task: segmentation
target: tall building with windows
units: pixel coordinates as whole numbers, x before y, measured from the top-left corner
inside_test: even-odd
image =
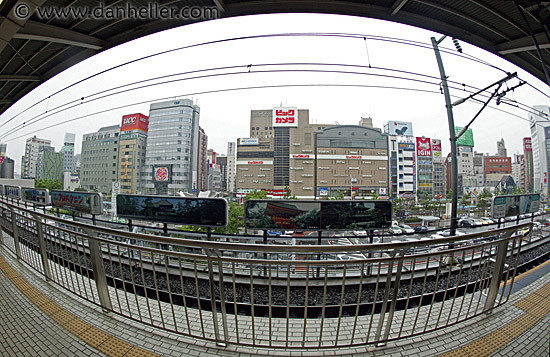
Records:
[[[148,117],[140,113],[123,116],[120,131],[119,143],[118,170],[117,179],[120,183],[120,192],[130,194],[138,193],[140,180],[141,170],[145,162],[145,157],[148,127]]]
[[[548,186],[548,159],[546,143],[546,128],[550,127],[550,106],[533,106],[533,109],[538,113],[529,115],[531,138],[531,142],[533,162],[533,188],[534,192],[540,192],[546,195]]]
[[[189,99],[176,100],[154,103],[150,106],[148,131],[145,160],[141,175],[142,193],[147,194],[154,194],[175,195],[179,192],[195,192],[198,187],[198,160],[200,108]]]
[[[64,144],[60,151],[63,155],[63,172],[75,172],[75,159],[74,155],[75,149],[75,142],[76,134],[72,133],[65,133],[64,140]]]
[[[415,197],[416,191],[416,172],[417,168],[416,163],[416,142],[413,133],[412,123],[408,122],[403,122],[389,121],[384,128],[385,133],[388,134],[388,143],[390,171],[388,176],[390,183],[390,193],[391,197],[410,198]]]
[[[81,156],[81,166],[80,175],[81,187],[90,191],[95,191],[107,194],[111,192],[112,188],[112,183],[117,180],[119,149],[119,143],[120,125],[111,126],[100,128],[98,132],[83,134]]]
[[[42,148],[47,147],[47,148],[51,147],[51,141],[46,139],[41,139],[34,136],[27,139],[25,146],[25,152],[22,158],[21,163],[21,178],[26,179],[33,179],[38,176],[37,167],[38,162],[40,153]]]
[[[287,186],[297,198],[326,198],[336,195],[338,191],[349,197],[354,196],[388,195],[388,137],[378,129],[354,125],[338,126],[322,124],[310,124],[309,119],[309,111],[290,107],[277,107],[270,110],[251,110],[251,121],[250,138],[240,138],[237,143],[236,180],[237,196],[243,196],[253,190],[266,190],[269,196],[282,197]]]

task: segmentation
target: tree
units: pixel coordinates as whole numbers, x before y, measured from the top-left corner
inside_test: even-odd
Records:
[[[59,180],[53,180],[35,179],[35,188],[44,188],[50,190],[48,191],[55,190],[61,190],[63,189],[62,184]]]
[[[338,190],[333,199],[338,200],[343,200],[344,198],[344,193],[339,190]]]
[[[268,198],[267,193],[266,191],[260,190],[255,190],[250,192],[245,196],[244,200],[245,202],[251,199],[266,199]]]
[[[289,186],[285,186],[284,191],[283,199],[297,199],[295,195],[293,195],[291,190]]]

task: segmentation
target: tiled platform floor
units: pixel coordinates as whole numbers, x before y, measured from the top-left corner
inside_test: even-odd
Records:
[[[5,248],[0,247],[0,356],[41,355],[95,355],[131,356],[148,355],[185,356],[210,356],[214,355],[239,356],[258,355],[311,356],[323,355],[400,356],[429,356],[434,355],[457,356],[514,356],[518,355],[535,356],[550,356],[550,262],[529,273],[519,277],[511,301],[491,314],[473,319],[465,323],[418,337],[391,343],[383,347],[369,346],[362,348],[331,350],[279,350],[255,349],[233,346],[221,348],[212,343],[199,341],[138,324],[113,314],[105,314],[99,307],[84,302],[52,285],[20,263]]]

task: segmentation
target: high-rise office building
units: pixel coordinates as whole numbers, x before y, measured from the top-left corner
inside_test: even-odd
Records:
[[[142,168],[145,162],[145,158],[148,127],[148,117],[140,113],[123,116],[120,130],[118,156],[118,168],[117,179],[120,183],[120,193],[134,194],[137,193],[140,182]]]
[[[116,125],[100,128],[98,132],[83,134],[81,156],[80,182],[82,187],[90,191],[97,191],[106,194],[110,193],[112,189],[112,183],[117,180],[119,138],[120,130],[120,126]]]
[[[547,194],[548,180],[548,159],[546,143],[546,128],[550,127],[550,106],[533,106],[533,108],[538,114],[530,114],[529,116],[531,135],[531,142],[533,162],[533,188],[534,192],[539,192]]]
[[[27,139],[25,146],[25,152],[21,162],[21,178],[26,179],[35,179],[38,175],[37,170],[37,166],[40,152],[42,147],[51,147],[51,141],[46,139],[41,139],[34,136]]]
[[[75,172],[75,160],[74,156],[75,148],[75,142],[76,134],[72,133],[65,133],[64,140],[64,144],[60,151],[63,155],[63,172]]]
[[[145,163],[142,170],[141,178],[142,192],[146,194],[156,194],[175,195],[179,192],[196,192],[198,187],[198,158],[199,136],[199,124],[200,108],[189,99],[180,99],[171,101],[160,102],[151,104],[149,115],[149,125],[146,148]]]

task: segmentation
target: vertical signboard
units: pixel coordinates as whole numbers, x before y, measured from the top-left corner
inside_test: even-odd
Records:
[[[523,146],[524,152],[531,152],[532,150],[532,143],[531,138],[527,137],[525,138],[523,138]]]
[[[273,112],[272,127],[298,127],[298,112],[297,108],[293,107],[278,107],[273,108]]]
[[[441,157],[442,155],[442,151],[441,140],[439,139],[431,139],[431,147],[432,155],[435,157]]]
[[[417,149],[417,156],[432,156],[432,154],[431,143],[430,138],[421,137],[417,137],[416,139]]]

